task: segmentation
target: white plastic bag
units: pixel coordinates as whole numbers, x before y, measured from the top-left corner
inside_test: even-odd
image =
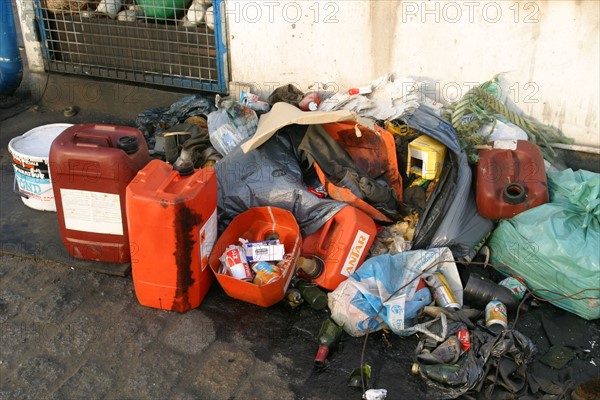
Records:
[[[347,333],[356,337],[364,335],[369,331],[376,331],[387,325],[395,334],[404,335],[415,333],[410,328],[419,310],[433,301],[428,286],[418,290],[419,278],[425,274],[440,272],[445,276],[458,303],[462,306],[462,287],[451,251],[448,247],[425,250],[414,250],[394,255],[384,254],[370,258],[353,274],[328,295],[328,303],[333,319],[338,325],[342,325]]]
[[[97,7],[96,12],[99,13],[105,14],[111,18],[111,19],[115,19],[122,6],[122,0],[102,0]]]

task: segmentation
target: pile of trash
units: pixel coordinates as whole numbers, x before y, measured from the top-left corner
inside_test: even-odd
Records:
[[[600,318],[600,289],[589,285],[600,271],[598,243],[600,230],[600,175],[588,171],[557,171],[550,163],[554,154],[550,142],[569,142],[555,128],[544,126],[504,105],[498,76],[467,93],[460,101],[445,107],[423,96],[421,83],[386,75],[366,86],[330,96],[314,91],[305,94],[291,84],[276,89],[265,102],[253,94],[243,93],[239,100],[217,98],[216,109],[207,114],[209,143],[224,157],[214,164],[218,181],[219,232],[228,231],[237,218],[262,207],[275,207],[292,212],[303,241],[289,284],[277,297],[294,308],[305,302],[318,311],[327,307],[330,312],[321,329],[315,367],[326,368],[329,350],[345,333],[359,338],[382,329],[403,336],[417,334],[420,338],[412,370],[443,397],[508,398],[547,393],[526,370],[536,354],[535,344],[516,329],[516,321],[531,299],[547,300],[586,319]],[[242,280],[265,282],[257,270],[264,267],[242,257]],[[507,277],[499,283],[466,269],[473,264],[493,268]],[[236,278],[236,272],[224,260],[228,251],[214,255],[214,272]],[[385,392],[365,391],[365,398],[385,398]],[[577,259],[566,249],[578,246],[586,248]],[[283,251],[267,268],[276,270],[284,258]],[[231,296],[263,305],[249,298],[224,287]],[[582,300],[570,295],[585,293]]]
[[[52,144],[49,161],[67,165],[69,143],[84,138],[101,146],[115,142],[112,163],[124,162],[132,173],[104,200],[107,211],[114,201],[123,225],[86,226],[72,216],[82,189],[56,179],[54,192],[63,242],[74,257],[107,261],[114,256],[114,229],[121,233],[119,261],[129,256],[129,243],[136,243],[136,257],[131,259],[136,296],[142,305],[181,312],[199,307],[215,276],[227,295],[265,308],[281,302],[294,309],[304,304],[328,312],[319,335],[315,367],[326,369],[328,356],[344,333],[358,338],[382,330],[401,336],[419,336],[412,369],[442,397],[513,398],[548,392],[526,369],[536,355],[536,345],[516,329],[518,319],[532,300],[546,300],[585,319],[600,319],[600,288],[594,286],[600,271],[600,175],[589,171],[556,170],[551,163],[553,152],[550,143],[567,141],[558,130],[540,124],[506,106],[500,94],[498,76],[476,88],[456,103],[444,106],[422,95],[422,83],[388,74],[365,86],[332,95],[315,91],[304,93],[292,84],[276,88],[266,100],[244,91],[239,99],[191,95],[170,106],[142,111],[136,119],[139,137],[129,131],[124,141],[119,129],[89,125],[67,127]],[[70,236],[74,225],[91,233],[95,253]],[[385,390],[366,390],[363,362],[359,375],[365,398],[385,398]],[[472,265],[493,270],[504,278],[496,281],[473,272]],[[577,257],[569,249],[582,249]],[[108,130],[116,136],[106,141]]]

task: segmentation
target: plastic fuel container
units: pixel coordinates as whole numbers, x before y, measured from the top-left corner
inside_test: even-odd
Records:
[[[132,274],[136,296],[140,304],[150,307],[181,312],[198,307],[212,284],[213,275],[208,265],[208,259],[217,238],[217,181],[215,171],[211,166],[195,171],[191,162],[176,169],[161,160],[152,160],[145,168],[141,170],[126,189],[128,223],[131,243],[132,261]]]
[[[125,188],[140,169],[144,167],[150,160],[146,142],[141,132],[135,128],[121,126],[94,124],[80,124],[71,126],[58,135],[50,147],[49,158],[52,182],[62,242],[71,255],[77,258],[116,263],[122,263],[130,261],[130,250],[125,209]]]
[[[367,214],[352,206],[346,206],[337,213],[317,231],[303,239],[302,256],[309,257],[313,256],[322,260],[324,265],[322,273],[312,281],[321,287],[333,291],[339,284],[350,276],[364,261],[377,233],[375,222]]]
[[[545,168],[542,154],[537,145],[526,140],[503,140],[488,143],[492,146],[492,150],[480,150],[477,170],[476,195],[477,209],[482,216],[493,220],[511,218],[521,212],[547,202],[549,198]]]

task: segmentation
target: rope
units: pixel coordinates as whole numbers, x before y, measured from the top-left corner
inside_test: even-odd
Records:
[[[492,94],[485,90],[492,84],[491,80],[479,86],[471,89],[458,101],[445,110],[442,116],[449,121],[458,133],[464,147],[469,151],[469,146],[476,145],[488,137],[474,133],[488,122],[490,118],[496,120],[494,115],[500,115],[521,128],[527,133],[529,140],[533,143],[541,145],[541,149],[545,159],[551,161],[556,156],[556,152],[551,148],[550,143],[572,143],[572,139],[564,137],[560,131],[554,127],[537,123],[530,117],[512,111]],[[476,119],[467,123],[463,122],[464,116],[472,113],[476,115]]]

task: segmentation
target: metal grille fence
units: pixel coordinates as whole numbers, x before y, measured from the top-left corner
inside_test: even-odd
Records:
[[[227,53],[224,41],[225,25],[221,17],[223,0],[34,0],[46,65],[49,71],[87,75],[91,76],[224,93],[227,92]]]

